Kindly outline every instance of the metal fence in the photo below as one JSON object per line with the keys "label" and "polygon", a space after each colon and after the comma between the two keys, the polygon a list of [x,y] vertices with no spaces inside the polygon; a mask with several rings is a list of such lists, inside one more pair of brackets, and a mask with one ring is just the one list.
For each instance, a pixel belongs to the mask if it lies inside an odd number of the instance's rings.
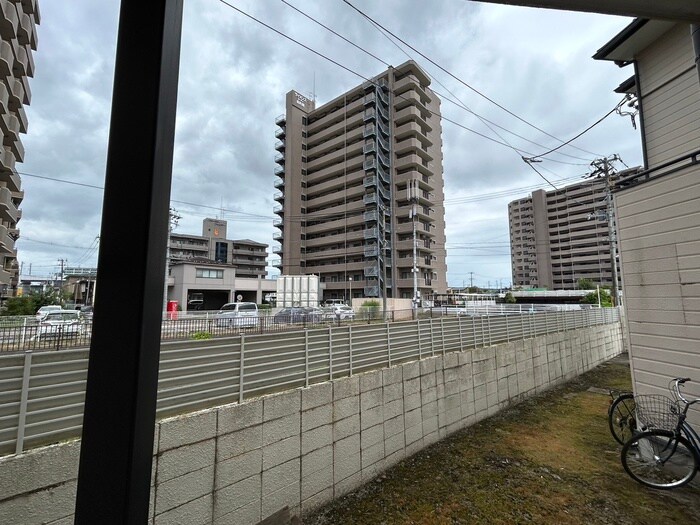
{"label": "metal fence", "polygon": [[[278,316],[272,311],[263,311],[251,323],[249,318],[231,319],[218,319],[215,312],[199,312],[163,319],[161,329],[161,340],[207,339],[213,337],[225,337],[244,333],[255,334],[282,332],[298,328],[314,328],[352,324],[391,321],[403,317],[411,318],[411,311],[399,312],[395,311],[387,312],[385,316],[382,311],[359,309],[353,318],[342,318],[324,315],[292,316]],[[93,322],[89,319],[81,319],[80,323],[54,326],[48,331],[32,316],[30,317],[0,317],[0,352],[14,352],[28,350],[55,350],[88,347],[91,340]]]}
{"label": "metal fence", "polygon": [[[529,338],[551,333],[619,322],[618,309],[592,309],[586,310],[479,316],[446,315],[412,321],[356,323],[337,326],[311,327],[273,334],[244,333],[236,336],[193,341],[164,342],[161,346],[157,414],[160,418],[233,402],[267,393],[294,388],[438,354]],[[88,353],[88,349],[70,349],[59,351],[29,351],[0,355],[0,454],[9,454],[80,436],[82,422]]]}

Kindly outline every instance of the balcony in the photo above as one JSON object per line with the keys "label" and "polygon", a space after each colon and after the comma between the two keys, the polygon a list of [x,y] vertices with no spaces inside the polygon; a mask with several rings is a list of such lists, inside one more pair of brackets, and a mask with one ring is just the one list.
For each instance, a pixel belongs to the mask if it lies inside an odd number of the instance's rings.
{"label": "balcony", "polygon": [[286,116],[287,115],[283,114],[276,117],[275,122],[276,125],[283,126],[286,121]]}
{"label": "balcony", "polygon": [[376,119],[376,111],[372,108],[365,110],[365,111],[363,115],[363,120],[366,122],[370,120]]}
{"label": "balcony", "polygon": [[284,201],[284,194],[281,192],[275,192],[273,196],[273,200],[281,202],[282,201]]}
{"label": "balcony", "polygon": [[273,207],[273,213],[280,215],[282,215],[284,214],[283,207],[282,205],[277,205]]}
{"label": "balcony", "polygon": [[376,97],[375,92],[370,92],[369,94],[365,95],[364,100],[364,104],[367,105],[372,104],[376,102]]}
{"label": "balcony", "polygon": [[275,143],[275,148],[277,151],[281,151],[281,152],[285,150],[285,141],[281,140]]}
{"label": "balcony", "polygon": [[363,128],[363,138],[366,138],[371,137],[376,135],[376,127],[373,125],[368,125]]}
{"label": "balcony", "polygon": [[365,170],[369,170],[376,169],[377,163],[375,158],[369,158],[371,159],[366,159],[363,164],[363,169]]}
{"label": "balcony", "polygon": [[377,239],[379,234],[378,230],[375,226],[374,228],[369,228],[364,230],[363,232],[363,236],[365,240],[373,239]]}
{"label": "balcony", "polygon": [[0,225],[0,254],[5,255],[10,255],[14,254],[14,240],[9,236],[7,228],[3,225]]}
{"label": "balcony", "polygon": [[[19,191],[22,186],[22,183],[19,177],[20,176],[15,173],[14,169],[4,168],[0,173],[0,182],[5,183],[10,191]],[[4,162],[5,154],[0,155],[0,166],[3,166]],[[7,156],[14,159],[14,155],[7,153]],[[3,149],[2,152],[6,153]]]}
{"label": "balcony", "polygon": [[279,164],[283,165],[285,161],[285,156],[281,154],[277,154],[274,159],[274,162]]}
{"label": "balcony", "polygon": [[282,245],[280,244],[274,244],[272,247],[272,249],[273,253],[280,254],[282,254],[283,250]]}
{"label": "balcony", "polygon": [[18,218],[18,210],[12,199],[12,195],[9,189],[5,187],[0,187],[0,218],[8,222],[15,223]]}
{"label": "balcony", "polygon": [[4,40],[0,42],[0,76],[6,77],[12,75],[12,70],[14,63],[14,56],[11,45]]}
{"label": "balcony", "polygon": [[[285,173],[285,169],[284,166],[278,166],[280,167],[276,167],[274,171],[274,174],[279,177],[284,177]],[[284,181],[277,181],[282,185],[284,185]]]}
{"label": "balcony", "polygon": [[367,176],[369,177],[365,177],[363,181],[363,185],[365,188],[374,187],[377,185],[377,177],[375,176]]}
{"label": "balcony", "polygon": [[373,245],[364,248],[364,256],[367,257],[377,257],[379,254],[379,246],[377,245]]}
{"label": "balcony", "polygon": [[281,128],[277,130],[276,129],[275,136],[277,139],[281,139],[285,138],[286,134],[286,132],[285,128]]}
{"label": "balcony", "polygon": [[5,1],[0,2],[0,34],[4,40],[9,41],[17,35],[19,20],[18,14],[13,2]]}
{"label": "balcony", "polygon": [[273,240],[277,241],[281,243],[281,242],[283,238],[283,234],[280,232],[276,232],[274,233],[273,234]]}
{"label": "balcony", "polygon": [[363,152],[364,154],[368,154],[376,151],[376,146],[374,142],[365,142],[363,146]]}
{"label": "balcony", "polygon": [[379,295],[379,287],[378,285],[376,286],[365,286],[364,289],[364,295],[367,297],[378,297]]}
{"label": "balcony", "polygon": [[276,227],[282,229],[283,227],[283,220],[281,219],[273,219],[273,227]]}
{"label": "balcony", "polygon": [[379,275],[379,271],[378,266],[374,265],[370,266],[366,266],[363,270],[365,276],[373,277],[377,277]]}
{"label": "balcony", "polygon": [[23,104],[29,104],[27,97],[24,83],[19,79],[15,79],[10,82],[10,92],[8,102],[8,106],[13,112]]}
{"label": "balcony", "polygon": [[384,135],[388,137],[389,135],[389,129],[387,125],[385,124],[381,121],[381,120],[377,122],[377,124],[380,130]]}
{"label": "balcony", "polygon": [[277,181],[276,179],[273,185],[273,186],[278,189],[283,189],[285,185],[284,179],[278,179]]}
{"label": "balcony", "polygon": [[364,195],[363,200],[364,205],[373,204],[377,202],[377,195],[373,193],[373,194]]}
{"label": "balcony", "polygon": [[32,37],[32,20],[28,14],[22,14],[19,20],[19,24],[17,28],[17,38],[18,42],[22,45],[30,45]]}

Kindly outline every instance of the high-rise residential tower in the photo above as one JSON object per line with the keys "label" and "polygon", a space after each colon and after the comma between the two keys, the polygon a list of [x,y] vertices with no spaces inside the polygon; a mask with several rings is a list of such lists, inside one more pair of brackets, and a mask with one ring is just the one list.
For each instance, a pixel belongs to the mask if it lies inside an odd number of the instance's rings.
{"label": "high-rise residential tower", "polygon": [[272,250],[281,256],[280,268],[283,274],[317,274],[325,285],[324,298],[413,298],[416,289],[423,298],[447,292],[440,100],[429,88],[430,79],[414,61],[408,61],[377,76],[319,107],[310,99],[292,90],[286,97],[286,113],[278,118],[276,169],[275,213],[279,216],[274,225],[280,230],[274,237],[280,244]]}
{"label": "high-rise residential tower", "polygon": [[37,46],[36,24],[41,21],[37,0],[0,0],[0,136],[2,140],[2,147],[0,151],[0,296],[5,297],[15,295],[19,276],[15,243],[19,236],[18,222],[21,216],[19,207],[23,199],[20,177],[17,172],[15,164],[24,160],[24,148],[19,137],[19,133],[26,133],[28,124],[24,106],[30,103],[31,95],[28,78],[33,77],[34,71],[33,52]]}
{"label": "high-rise residential tower", "polygon": [[[580,279],[586,279],[595,284],[610,286],[613,282],[610,249],[609,228],[606,212],[607,208],[606,187],[604,178],[596,178],[551,191],[537,190],[528,197],[510,202],[508,206],[513,286],[540,287],[559,290],[576,289]],[[637,167],[611,176],[612,181],[626,173],[635,172]]]}

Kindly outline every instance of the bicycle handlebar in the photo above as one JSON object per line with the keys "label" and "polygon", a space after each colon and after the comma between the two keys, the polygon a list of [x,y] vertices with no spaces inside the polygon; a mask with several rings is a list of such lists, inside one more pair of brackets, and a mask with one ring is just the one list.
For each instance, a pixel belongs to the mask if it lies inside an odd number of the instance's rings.
{"label": "bicycle handlebar", "polygon": [[682,395],[680,390],[680,386],[687,382],[689,382],[692,380],[689,378],[676,378],[673,380],[675,392],[678,398],[682,401],[687,405],[692,405],[692,404],[700,402],[700,399],[696,399],[691,401],[689,401]]}

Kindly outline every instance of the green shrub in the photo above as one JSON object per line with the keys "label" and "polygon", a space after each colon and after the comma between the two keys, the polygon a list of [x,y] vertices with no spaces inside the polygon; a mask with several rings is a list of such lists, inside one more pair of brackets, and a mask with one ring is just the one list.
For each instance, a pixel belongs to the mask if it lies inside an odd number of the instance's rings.
{"label": "green shrub", "polygon": [[203,340],[210,339],[212,338],[212,334],[206,331],[198,331],[194,333],[193,333],[191,337],[192,339],[197,340]]}
{"label": "green shrub", "polygon": [[360,307],[360,311],[363,318],[368,319],[378,319],[380,316],[380,311],[381,305],[379,301],[373,300],[368,300],[363,303]]}

